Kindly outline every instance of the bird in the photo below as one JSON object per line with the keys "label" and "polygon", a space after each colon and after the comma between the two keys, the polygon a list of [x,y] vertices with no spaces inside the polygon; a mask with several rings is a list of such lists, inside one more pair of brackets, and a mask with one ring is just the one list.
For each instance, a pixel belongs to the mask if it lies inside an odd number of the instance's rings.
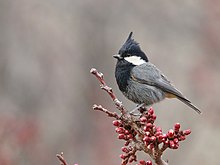
{"label": "bird", "polygon": [[139,105],[138,108],[145,106],[150,106],[163,100],[166,98],[176,98],[190,107],[198,113],[201,114],[201,111],[196,106],[192,104],[190,100],[185,97],[181,92],[174,87],[174,86],[162,72],[153,64],[149,60],[145,53],[141,49],[139,43],[132,38],[133,32],[130,33],[127,39],[120,49],[118,53],[112,56],[117,59],[115,70],[115,75],[116,81],[120,91],[122,92],[124,96],[135,103]]}

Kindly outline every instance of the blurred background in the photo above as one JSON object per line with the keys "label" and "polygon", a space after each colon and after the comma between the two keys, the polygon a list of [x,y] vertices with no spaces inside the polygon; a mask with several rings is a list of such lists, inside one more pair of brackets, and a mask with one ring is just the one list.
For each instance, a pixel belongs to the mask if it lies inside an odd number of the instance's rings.
{"label": "blurred background", "polygon": [[[106,81],[114,90],[118,97],[128,109],[134,108],[135,104],[125,99],[118,89],[114,76],[114,69],[116,61],[112,57],[119,49],[126,39],[130,31],[134,31],[134,36],[148,56],[151,62],[158,66],[175,85],[180,90],[196,105],[201,108],[203,114],[199,115],[177,100],[166,100],[154,106],[157,116],[157,124],[161,126],[165,132],[176,122],[180,122],[183,129],[191,128],[192,133],[187,140],[181,143],[178,150],[169,150],[165,152],[164,159],[168,159],[170,163],[179,165],[188,164],[220,164],[218,156],[220,145],[219,137],[220,133],[219,125],[220,107],[219,95],[220,91],[220,34],[219,30],[220,24],[220,1],[214,0],[157,1],[141,0],[137,1],[127,0],[114,0],[110,1],[96,0],[21,0],[17,1],[9,0],[0,0],[0,165],[37,165],[42,164],[59,165],[56,154],[63,152],[66,159],[70,164],[77,163],[81,165],[119,165],[121,161],[119,156],[123,142],[118,140],[112,124],[112,119],[103,114],[92,110],[92,104],[100,104],[114,112],[115,108],[108,95],[99,88],[99,82],[89,72],[92,66],[104,73]],[[139,153],[139,158],[146,158],[144,154]]]}

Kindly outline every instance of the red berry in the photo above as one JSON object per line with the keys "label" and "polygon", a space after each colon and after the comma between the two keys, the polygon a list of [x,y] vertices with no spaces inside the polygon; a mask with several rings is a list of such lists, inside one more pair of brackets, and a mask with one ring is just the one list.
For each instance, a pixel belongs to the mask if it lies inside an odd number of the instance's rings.
{"label": "red berry", "polygon": [[153,126],[153,124],[151,123],[147,123],[146,126],[148,128],[152,128]]}
{"label": "red berry", "polygon": [[140,165],[146,165],[146,162],[143,160],[141,160],[139,161]]}
{"label": "red berry", "polygon": [[154,144],[152,142],[149,146],[150,149],[153,149],[154,148]]}
{"label": "red berry", "polygon": [[164,139],[167,139],[167,135],[165,134],[162,135]]}
{"label": "red berry", "polygon": [[150,141],[150,138],[147,136],[146,135],[143,139],[143,141],[147,141],[146,142]]}
{"label": "red berry", "polygon": [[151,162],[150,160],[146,162],[146,165],[152,165],[152,160]]}
{"label": "red berry", "polygon": [[151,135],[150,134],[150,132],[146,131],[145,134],[147,136]]}
{"label": "red berry", "polygon": [[140,122],[144,122],[143,123],[147,121],[147,118],[144,116],[140,118]]}
{"label": "red berry", "polygon": [[168,138],[173,138],[174,136],[174,131],[171,129],[170,129],[167,134]]}
{"label": "red berry", "polygon": [[173,148],[174,149],[178,149],[179,145],[180,144],[175,144]]}
{"label": "red berry", "polygon": [[124,133],[126,135],[130,134],[131,133],[127,130],[125,130]]}
{"label": "red berry", "polygon": [[143,129],[146,133],[148,131],[148,127],[146,126],[144,126]]}
{"label": "red berry", "polygon": [[119,134],[118,137],[118,139],[125,139],[127,137],[123,134]]}
{"label": "red berry", "polygon": [[117,127],[115,130],[116,132],[120,134],[124,133],[124,131],[125,131],[123,127]]}
{"label": "red berry", "polygon": [[130,142],[128,141],[126,141],[124,145],[127,146],[128,146]]}
{"label": "red berry", "polygon": [[174,130],[178,132],[180,128],[180,123],[176,123],[174,126]]}
{"label": "red berry", "polygon": [[155,114],[154,113],[154,111],[152,107],[148,110],[148,113],[151,115]]}
{"label": "red berry", "polygon": [[128,140],[129,139],[132,139],[134,137],[132,136],[134,135],[131,134],[127,135]]}
{"label": "red berry", "polygon": [[190,131],[192,130],[188,129],[184,131],[183,132],[184,135],[188,135],[192,132]]}
{"label": "red berry", "polygon": [[156,116],[154,113],[152,116],[153,121],[154,120],[155,121],[157,117]]}
{"label": "red berry", "polygon": [[118,120],[114,120],[112,123],[114,124],[112,125],[119,127],[121,124],[122,123]]}
{"label": "red berry", "polygon": [[158,137],[157,135],[158,141],[160,144],[163,140],[163,135],[159,135]]}
{"label": "red berry", "polygon": [[120,157],[121,159],[125,159],[127,157],[123,154],[121,154]]}
{"label": "red berry", "polygon": [[121,148],[122,152],[128,153],[130,151],[125,147],[123,147]]}
{"label": "red berry", "polygon": [[176,138],[173,140],[175,144],[178,144],[179,141],[178,138]]}
{"label": "red berry", "polygon": [[179,137],[179,141],[182,141],[186,139],[184,135],[183,135]]}
{"label": "red berry", "polygon": [[150,136],[150,141],[154,142],[156,139],[155,135],[154,137],[153,135],[151,138]]}
{"label": "red berry", "polygon": [[169,142],[169,146],[170,148],[174,148],[175,144],[174,145],[174,141],[170,140]]}
{"label": "red berry", "polygon": [[157,127],[156,130],[156,132],[162,132],[162,128],[161,127]]}

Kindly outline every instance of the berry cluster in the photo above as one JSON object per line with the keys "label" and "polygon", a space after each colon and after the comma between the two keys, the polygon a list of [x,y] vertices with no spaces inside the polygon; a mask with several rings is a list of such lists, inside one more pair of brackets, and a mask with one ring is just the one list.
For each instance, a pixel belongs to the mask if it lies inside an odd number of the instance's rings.
{"label": "berry cluster", "polygon": [[[135,144],[139,143],[140,144],[150,153],[153,155],[154,151],[156,150],[162,153],[164,150],[168,148],[173,149],[177,149],[179,146],[179,142],[185,140],[187,135],[188,135],[192,132],[189,129],[184,131],[180,130],[180,125],[181,124],[177,123],[174,125],[174,129],[170,129],[167,133],[163,133],[161,127],[157,127],[154,123],[156,119],[156,116],[153,109],[151,108],[144,112],[143,112],[141,116],[135,120],[135,125],[136,125],[138,129],[134,129],[129,123],[126,123],[122,120],[117,120],[113,121],[113,125],[116,126],[115,132],[118,133],[118,139],[122,139],[126,141],[124,147],[123,145],[122,149],[123,154],[120,155],[120,156],[122,160],[122,165],[125,165],[134,161],[137,161],[136,151],[139,150]],[[141,160],[138,165],[152,165],[152,162],[150,161],[145,162],[144,160]]]}

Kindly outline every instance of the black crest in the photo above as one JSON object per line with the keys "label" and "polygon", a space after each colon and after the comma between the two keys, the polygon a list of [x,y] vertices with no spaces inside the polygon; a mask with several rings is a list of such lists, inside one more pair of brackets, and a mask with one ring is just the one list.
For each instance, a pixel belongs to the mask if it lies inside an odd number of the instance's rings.
{"label": "black crest", "polygon": [[137,42],[132,38],[133,32],[130,32],[130,33],[126,41],[123,45],[119,51],[119,53],[122,57],[126,57],[132,55],[140,56],[143,59],[147,61],[148,61],[148,59],[145,54],[141,49],[138,42]]}

